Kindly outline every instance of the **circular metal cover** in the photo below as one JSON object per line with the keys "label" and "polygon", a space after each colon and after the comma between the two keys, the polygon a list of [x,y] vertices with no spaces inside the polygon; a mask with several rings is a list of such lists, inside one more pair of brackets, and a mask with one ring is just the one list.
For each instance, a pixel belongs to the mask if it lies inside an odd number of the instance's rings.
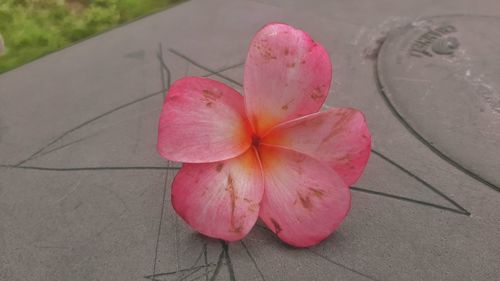
{"label": "circular metal cover", "polygon": [[446,160],[471,176],[498,190],[500,186],[500,19],[496,17],[455,15],[428,18],[408,25],[391,33],[383,44],[377,59],[377,74],[382,93],[396,114],[415,136]]}

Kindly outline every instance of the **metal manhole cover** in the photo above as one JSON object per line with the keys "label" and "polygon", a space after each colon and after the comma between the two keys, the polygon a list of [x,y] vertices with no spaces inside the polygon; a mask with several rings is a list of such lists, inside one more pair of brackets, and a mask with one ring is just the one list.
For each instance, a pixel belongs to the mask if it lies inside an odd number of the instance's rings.
{"label": "metal manhole cover", "polygon": [[426,144],[446,159],[474,177],[486,183],[493,188],[499,190],[500,180],[500,19],[496,17],[455,15],[428,18],[408,25],[389,34],[380,51],[377,61],[377,73],[382,92],[401,120]]}

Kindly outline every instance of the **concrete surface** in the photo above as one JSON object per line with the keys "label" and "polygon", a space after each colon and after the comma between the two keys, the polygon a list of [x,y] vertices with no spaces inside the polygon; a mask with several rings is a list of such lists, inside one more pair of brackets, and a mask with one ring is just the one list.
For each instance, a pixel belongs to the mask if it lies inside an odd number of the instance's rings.
{"label": "concrete surface", "polygon": [[[402,49],[427,31],[418,27],[424,17],[457,14],[500,16],[500,5],[497,0],[351,1],[191,1],[116,29],[50,55],[0,76],[0,269],[0,280],[16,281],[45,280],[406,280],[500,280],[500,158],[498,115],[495,111],[498,93],[498,55],[487,58],[472,54],[468,56],[472,72],[468,81],[464,62],[454,62],[463,79],[435,79],[452,64],[441,63],[444,58],[466,58],[460,51],[498,49],[498,25],[449,20],[445,22],[459,28],[456,37],[462,41],[456,52],[445,57],[439,55],[414,61],[417,68],[407,67]],[[177,218],[170,205],[170,184],[179,163],[166,163],[155,151],[157,120],[165,90],[170,82],[185,75],[209,76],[241,89],[242,65],[250,39],[259,28],[270,21],[283,21],[306,30],[330,52],[334,66],[334,81],[328,105],[356,107],[364,111],[374,137],[374,150],[365,174],[353,189],[353,207],[347,219],[334,235],[316,247],[299,250],[284,245],[263,227],[257,226],[243,242],[227,244],[196,234]],[[411,80],[431,80],[418,87],[395,79],[395,75]],[[491,47],[475,49],[474,38],[494,38],[484,43]],[[420,75],[419,68],[433,70],[437,75]],[[390,30],[390,34],[378,57],[378,47]],[[479,91],[478,84],[491,86],[488,91]],[[412,22],[417,28],[398,29]],[[429,98],[416,99],[418,93]],[[483,26],[480,31],[470,26]]]}

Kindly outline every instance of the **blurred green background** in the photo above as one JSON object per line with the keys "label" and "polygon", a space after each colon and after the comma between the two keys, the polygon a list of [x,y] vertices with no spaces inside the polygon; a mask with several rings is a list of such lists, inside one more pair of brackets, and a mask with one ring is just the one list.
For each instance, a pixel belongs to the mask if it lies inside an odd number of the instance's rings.
{"label": "blurred green background", "polygon": [[0,73],[4,72],[35,59],[41,56],[98,33],[138,17],[158,11],[183,0],[0,0],[0,33],[3,38],[4,47],[0,46]]}

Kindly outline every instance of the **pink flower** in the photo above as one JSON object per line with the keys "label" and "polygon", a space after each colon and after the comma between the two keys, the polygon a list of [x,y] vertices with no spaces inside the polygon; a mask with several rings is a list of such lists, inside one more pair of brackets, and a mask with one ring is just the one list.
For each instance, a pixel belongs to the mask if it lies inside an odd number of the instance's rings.
{"label": "pink flower", "polygon": [[164,158],[185,163],[172,184],[171,201],[175,210],[190,226],[204,235],[229,241],[239,240],[245,237],[259,218],[284,242],[299,247],[315,245],[330,235],[341,223],[350,209],[351,199],[349,188],[362,174],[370,154],[371,136],[361,112],[350,108],[331,109],[325,112],[318,112],[328,95],[332,74],[331,62],[325,49],[304,32],[284,24],[274,23],[265,26],[257,33],[251,42],[244,70],[244,96],[220,82],[200,77],[186,77],[175,82],[170,89],[164,103],[159,124],[158,151]]}

